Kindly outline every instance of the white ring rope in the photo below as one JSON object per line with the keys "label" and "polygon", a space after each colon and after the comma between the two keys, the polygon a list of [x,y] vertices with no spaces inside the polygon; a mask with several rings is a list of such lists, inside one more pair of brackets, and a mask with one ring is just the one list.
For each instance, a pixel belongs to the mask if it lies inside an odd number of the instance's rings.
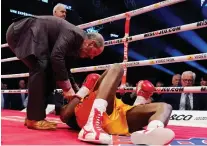
{"label": "white ring rope", "polygon": [[126,18],[126,13],[132,17],[138,15],[148,12],[164,7],[175,4],[180,2],[184,2],[186,0],[165,0],[167,1],[160,2],[138,9],[127,12],[117,15],[116,15],[109,17],[103,19],[90,22],[85,24],[79,25],[79,27],[83,29],[85,28],[94,26],[103,24],[114,21],[120,20]]}
{"label": "white ring rope", "polygon": [[17,57],[13,57],[9,58],[1,59],[1,62],[7,62],[19,60]]}
{"label": "white ring rope", "polygon": [[[190,87],[156,87],[156,91],[153,93],[207,93],[207,86],[194,86]],[[118,88],[117,92],[122,92],[126,93],[127,92],[134,92],[136,91],[136,87],[126,87],[122,89]],[[28,90],[26,89],[24,90],[1,90],[1,93],[28,93]],[[59,89],[55,89],[59,92],[63,91],[60,89]]]}
{"label": "white ring rope", "polygon": [[16,78],[29,77],[29,73],[22,73],[18,74],[13,74],[5,75],[1,75],[1,78]]}
{"label": "white ring rope", "polygon": [[[126,42],[131,42],[139,40],[143,40],[145,39],[157,37],[170,34],[186,31],[195,29],[199,29],[202,28],[207,27],[207,20],[202,21],[198,22],[197,22],[180,26],[173,27],[165,29],[155,31],[142,34],[126,37],[120,39],[108,40],[110,41],[105,41],[105,46],[107,46],[119,44]],[[12,57],[13,58],[2,59],[1,62],[15,61],[20,59],[13,57]]]}
{"label": "white ring rope", "polygon": [[[203,60],[207,60],[207,53],[199,53],[201,54],[196,54],[181,56],[174,57],[170,57],[155,59],[148,60],[136,61],[130,61],[125,63],[125,62],[120,63],[118,64],[125,65],[128,67],[146,66],[151,65],[162,64],[166,64],[180,62],[188,61]],[[102,70],[108,69],[112,64],[108,64],[104,65],[94,66],[84,67],[70,69],[72,73],[83,72],[93,71]]]}
{"label": "white ring rope", "polygon": [[[155,93],[207,93],[207,86],[194,86],[190,87],[156,87],[156,89]],[[117,88],[119,89],[116,91],[121,92],[124,90],[124,92],[134,92],[136,91],[136,87],[123,87],[125,88],[120,89],[122,88]]]}
{"label": "white ring rope", "polygon": [[7,44],[1,44],[1,48],[9,47],[10,46],[6,43]]}
{"label": "white ring rope", "polygon": [[[170,57],[155,59],[147,60],[137,61],[133,61],[120,63],[118,64],[125,65],[127,67],[131,67],[144,66],[160,64],[166,64],[180,62],[188,61],[203,60],[207,60],[207,53],[201,53],[199,54],[195,54],[182,56],[174,57]],[[112,64],[108,64],[104,65],[94,66],[84,67],[70,69],[72,73],[83,72],[93,71],[102,70],[108,69]],[[28,77],[29,75],[29,73],[22,73],[20,74],[15,74],[5,75],[1,75],[1,78],[15,78]]]}
{"label": "white ring rope", "polygon": [[[126,18],[126,13],[130,15],[131,17],[134,16],[142,14],[148,12],[164,7],[172,5],[177,3],[187,1],[185,0],[165,0],[167,1],[160,2],[144,7],[124,13],[117,15],[116,15],[102,19],[98,20],[83,24],[77,26],[83,29],[86,28],[94,26],[103,24],[114,21],[119,20]],[[2,48],[8,47],[8,46],[7,42],[6,44],[2,44],[1,47]]]}
{"label": "white ring rope", "polygon": [[107,41],[105,41],[105,46],[107,46],[119,44],[126,42],[124,41],[129,42],[131,42],[139,40],[143,40],[145,39],[157,37],[166,35],[180,32],[187,31],[191,30],[198,29],[202,28],[207,27],[207,20],[202,20],[204,21],[201,21],[189,24],[178,26],[173,27],[160,30],[158,30],[150,32],[137,35],[127,37],[127,38],[116,39]]}

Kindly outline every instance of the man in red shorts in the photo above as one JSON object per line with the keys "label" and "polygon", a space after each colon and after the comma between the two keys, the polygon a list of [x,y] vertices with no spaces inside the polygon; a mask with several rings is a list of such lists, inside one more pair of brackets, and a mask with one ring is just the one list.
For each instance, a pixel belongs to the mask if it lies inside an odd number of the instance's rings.
{"label": "man in red shorts", "polygon": [[[169,143],[174,137],[174,133],[171,129],[164,128],[167,124],[169,120],[172,110],[171,106],[164,103],[154,103],[146,104],[153,93],[155,89],[151,82],[147,81],[140,81],[137,85],[137,91],[136,89],[137,97],[134,106],[130,106],[125,104],[119,99],[116,98],[116,91],[120,83],[123,74],[123,70],[122,66],[118,64],[115,64],[106,71],[101,76],[97,74],[89,74],[85,80],[80,90],[76,94],[76,96],[72,97],[70,103],[63,108],[61,112],[61,120],[69,125],[69,126],[74,127],[81,129],[78,136],[79,140],[104,144],[112,144],[112,134],[121,135],[127,135],[131,133],[131,139],[132,143],[137,144],[152,144],[161,145]],[[146,126],[147,126],[146,130],[140,130]]]}

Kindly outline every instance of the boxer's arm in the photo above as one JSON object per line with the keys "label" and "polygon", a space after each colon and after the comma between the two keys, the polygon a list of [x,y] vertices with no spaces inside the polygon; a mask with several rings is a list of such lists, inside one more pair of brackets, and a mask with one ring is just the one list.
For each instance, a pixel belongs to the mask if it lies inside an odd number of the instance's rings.
{"label": "boxer's arm", "polygon": [[69,102],[70,103],[66,105],[61,108],[60,117],[61,121],[65,123],[75,114],[75,107],[80,103],[80,99],[78,98],[74,98]]}
{"label": "boxer's arm", "polygon": [[72,33],[71,34],[68,32],[70,34],[65,35],[60,33],[60,34],[54,46],[50,57],[53,70],[56,78],[56,82],[59,88],[66,92],[71,88],[71,84],[68,76],[68,72],[65,63],[65,57],[68,51],[72,49],[70,49],[72,46],[72,42],[74,41],[74,37]]}
{"label": "boxer's arm", "polygon": [[94,88],[94,91],[96,91],[99,87],[103,79],[106,75],[108,71],[108,69],[104,71],[104,72],[99,79],[96,84]]}

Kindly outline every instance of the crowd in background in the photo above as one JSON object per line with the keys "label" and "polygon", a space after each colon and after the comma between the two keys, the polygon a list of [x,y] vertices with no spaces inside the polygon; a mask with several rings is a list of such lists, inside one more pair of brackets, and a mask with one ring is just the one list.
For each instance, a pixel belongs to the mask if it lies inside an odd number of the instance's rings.
{"label": "crowd in background", "polygon": [[[207,110],[207,93],[154,93],[150,100],[153,102],[164,102],[170,104],[173,108],[173,110]],[[183,87],[202,86],[207,86],[207,75],[205,74],[200,80],[199,84],[196,84],[196,75],[194,72],[190,71],[186,71],[181,74],[183,75],[177,74],[173,75],[172,77],[172,81],[170,84],[166,85],[161,81],[157,81],[154,85],[156,87]],[[117,96],[122,99],[124,102],[125,103],[132,105],[133,105],[134,102],[136,98],[136,93],[126,93],[122,95],[120,94]]]}
{"label": "crowd in background", "polygon": [[[164,102],[170,104],[173,108],[175,110],[207,110],[207,94],[205,93],[154,93],[150,100],[153,102]],[[199,86],[207,86],[207,74],[203,75],[203,76],[200,80],[200,84],[196,84],[196,74],[191,71],[186,71],[181,74],[183,75],[177,74],[173,75],[172,78],[172,82],[166,86],[162,81],[158,81],[154,83],[155,88],[156,87],[178,87]],[[3,93],[1,95],[1,108],[3,109],[22,110],[27,107],[28,95],[27,93],[15,93],[11,94]],[[60,93],[55,90],[47,99],[49,104],[55,104],[57,113],[58,115],[60,107],[66,102],[63,97],[61,93]],[[133,93],[117,93],[117,98],[121,98],[125,104],[133,105],[136,98],[137,97],[136,92],[131,92]],[[27,89],[27,84],[26,86],[25,80],[19,80],[18,85],[20,90]],[[2,90],[6,90],[8,85],[6,84],[1,83],[1,88]],[[131,85],[129,82],[125,85],[128,87],[134,87],[137,85]],[[81,87],[81,83],[77,83],[80,85]]]}

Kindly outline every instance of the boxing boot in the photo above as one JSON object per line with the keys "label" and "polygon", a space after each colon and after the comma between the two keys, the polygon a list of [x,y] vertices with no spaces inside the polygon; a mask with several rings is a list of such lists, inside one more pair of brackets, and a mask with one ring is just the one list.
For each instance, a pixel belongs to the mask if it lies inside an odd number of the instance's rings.
{"label": "boxing boot", "polygon": [[98,102],[101,101],[105,101],[102,99],[96,99],[94,102],[94,103],[89,116],[86,125],[84,126],[83,127],[79,133],[78,138],[79,140],[96,143],[101,144],[111,144],[112,142],[112,136],[106,133],[102,128],[103,113],[106,111],[107,102]]}
{"label": "boxing boot", "polygon": [[137,131],[131,134],[131,141],[133,144],[137,144],[154,145],[166,145],[168,144],[174,139],[175,135],[175,134],[171,129],[159,127],[160,128],[156,128],[148,130]]}

